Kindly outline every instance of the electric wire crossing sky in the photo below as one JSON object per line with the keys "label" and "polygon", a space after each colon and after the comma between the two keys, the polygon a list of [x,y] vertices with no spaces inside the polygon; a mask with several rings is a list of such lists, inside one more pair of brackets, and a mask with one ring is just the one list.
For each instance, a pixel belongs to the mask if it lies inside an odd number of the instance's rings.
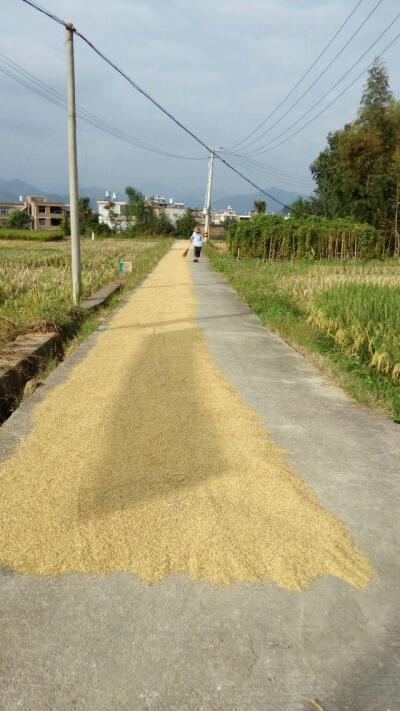
{"label": "electric wire crossing sky", "polygon": [[[358,0],[350,12],[312,63],[286,95],[268,115],[249,133],[229,148],[215,153],[210,145],[184,124],[103,53],[96,45],[77,29],[72,27],[73,33],[135,89],[162,112],[181,129],[217,160],[261,193],[281,204],[283,208],[289,209],[289,206],[270,194],[240,170],[244,168],[263,177],[277,177],[281,182],[297,186],[304,190],[311,190],[311,179],[253,160],[258,155],[262,155],[292,140],[330,108],[371,68],[372,61],[337,95],[326,105],[291,133],[293,129],[311,114],[344,80],[389,31],[400,18],[400,12],[395,16],[378,36],[361,55],[325,93],[298,118],[277,135],[266,142],[261,141],[289,115],[310,92],[349,46],[385,0],[378,0],[369,11],[359,22],[347,41],[294,102],[268,126],[265,126],[279,111],[314,69],[366,0]],[[204,161],[209,156],[186,155],[166,150],[143,141],[78,105],[76,112],[79,118],[97,129],[131,145],[156,154],[185,161]],[[0,52],[0,71],[7,76],[64,110],[67,101],[63,95],[5,55]],[[70,25],[64,20],[31,0],[23,0],[23,2],[67,29]],[[400,32],[379,52],[378,56],[385,54],[400,38]]]}

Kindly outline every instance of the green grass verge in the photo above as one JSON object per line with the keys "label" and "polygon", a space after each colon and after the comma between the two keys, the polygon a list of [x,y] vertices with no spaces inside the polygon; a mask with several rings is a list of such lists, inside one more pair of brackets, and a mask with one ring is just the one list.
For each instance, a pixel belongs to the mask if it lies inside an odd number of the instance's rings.
{"label": "green grass verge", "polygon": [[[307,357],[323,372],[333,378],[353,397],[363,404],[376,407],[390,415],[394,420],[400,422],[400,385],[391,375],[398,352],[399,334],[397,319],[393,318],[399,298],[398,287],[400,272],[399,262],[337,262],[332,260],[313,263],[299,262],[265,262],[250,259],[238,261],[229,253],[222,253],[210,245],[205,249],[213,265],[236,289],[243,299],[269,328]],[[374,341],[367,338],[374,334],[376,344],[391,343],[391,367],[381,371],[377,368],[379,358],[373,358]],[[391,298],[387,309],[387,334],[382,327],[385,311],[378,308],[374,296],[377,289],[384,289],[377,300]],[[359,310],[350,306],[351,294]]]}
{"label": "green grass verge", "polygon": [[0,240],[19,240],[37,242],[47,242],[62,241],[64,238],[62,232],[55,230],[26,230],[22,229],[0,228]]}

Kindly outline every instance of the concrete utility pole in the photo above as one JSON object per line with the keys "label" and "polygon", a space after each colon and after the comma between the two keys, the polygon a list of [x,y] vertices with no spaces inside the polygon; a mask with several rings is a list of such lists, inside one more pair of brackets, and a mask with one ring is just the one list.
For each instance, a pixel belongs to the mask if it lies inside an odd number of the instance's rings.
{"label": "concrete utility pole", "polygon": [[210,222],[211,200],[211,193],[213,173],[214,154],[214,150],[212,147],[211,150],[209,159],[208,174],[208,179],[204,211],[205,217],[205,229],[204,234],[207,239],[209,235]]}
{"label": "concrete utility pole", "polygon": [[73,40],[74,29],[72,23],[66,26],[67,75],[68,111],[68,143],[69,167],[70,211],[71,248],[72,268],[72,284],[73,300],[74,304],[78,304],[81,293],[81,258],[80,249],[79,216],[78,179],[77,154],[76,128],[75,89],[74,55]]}
{"label": "concrete utility pole", "polygon": [[205,204],[203,212],[205,216],[205,227],[204,236],[208,238],[209,236],[210,225],[211,203],[211,197],[213,174],[213,168],[215,152],[222,149],[221,147],[215,148],[211,147],[210,152],[208,174],[208,180],[207,187]]}

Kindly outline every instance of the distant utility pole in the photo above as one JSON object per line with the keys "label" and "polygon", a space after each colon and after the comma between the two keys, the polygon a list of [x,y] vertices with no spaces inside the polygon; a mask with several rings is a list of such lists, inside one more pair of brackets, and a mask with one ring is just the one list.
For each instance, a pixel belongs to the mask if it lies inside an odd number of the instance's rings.
{"label": "distant utility pole", "polygon": [[207,238],[209,237],[210,225],[211,203],[211,197],[213,174],[213,168],[215,152],[222,149],[221,147],[215,148],[211,146],[210,152],[208,172],[208,179],[206,195],[205,204],[203,212],[205,215],[205,229],[204,233]]}
{"label": "distant utility pole", "polygon": [[79,303],[81,292],[81,258],[80,249],[79,216],[78,179],[77,154],[76,127],[75,90],[74,51],[73,41],[74,29],[72,24],[67,24],[66,29],[67,73],[68,111],[68,144],[69,166],[70,210],[71,249],[72,267],[72,283],[73,301],[75,305]]}

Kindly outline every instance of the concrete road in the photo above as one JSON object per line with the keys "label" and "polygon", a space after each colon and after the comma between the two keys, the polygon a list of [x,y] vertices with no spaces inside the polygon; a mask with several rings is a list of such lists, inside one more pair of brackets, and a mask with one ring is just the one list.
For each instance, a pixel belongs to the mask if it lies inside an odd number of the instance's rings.
{"label": "concrete road", "polygon": [[[398,562],[400,445],[399,428],[386,418],[356,405],[278,338],[270,334],[203,258],[199,264],[182,265],[170,253],[144,284],[106,325],[69,358],[0,430],[5,475],[17,497],[14,516],[0,504],[1,518],[13,532],[12,540],[4,534],[1,555],[9,563],[0,576],[1,637],[0,660],[0,709],[151,709],[299,711],[321,707],[325,711],[400,711],[399,568]],[[214,364],[206,363],[204,386],[208,398],[219,400],[218,379],[208,388],[210,369],[217,367],[248,407],[258,411],[274,442],[286,451],[285,460],[310,486],[322,506],[344,524],[358,549],[367,556],[376,572],[368,584],[360,588],[335,575],[322,573],[300,591],[269,581],[245,582],[251,573],[244,567],[236,568],[237,581],[218,586],[204,580],[216,572],[189,555],[181,574],[165,563],[157,581],[149,585],[144,579],[155,580],[160,560],[149,542],[146,561],[130,550],[129,530],[139,539],[130,510],[135,510],[145,539],[150,505],[164,535],[171,536],[170,519],[182,529],[188,510],[198,526],[188,490],[168,491],[168,501],[179,501],[172,520],[147,495],[135,509],[138,488],[114,478],[112,487],[132,498],[121,502],[118,511],[109,510],[113,497],[98,478],[103,465],[97,453],[78,458],[64,483],[69,492],[62,505],[78,501],[62,526],[48,517],[47,501],[57,510],[57,491],[63,488],[60,473],[74,454],[69,448],[77,430],[84,441],[98,431],[99,443],[111,436],[118,441],[133,416],[125,401],[140,404],[140,392],[135,391],[138,362],[156,415],[172,405],[168,394],[180,385],[159,364],[174,363],[183,347],[185,361],[193,346],[192,295],[194,287],[197,326],[204,335]],[[104,532],[109,522],[124,529],[122,566],[139,574],[122,571],[118,557],[104,556]],[[119,406],[111,410],[116,426],[108,432],[109,408],[99,413],[95,404],[107,394],[120,393]],[[205,494],[223,484],[209,480],[195,490],[194,501],[206,521]],[[150,295],[164,291],[168,307],[156,317],[147,310]],[[76,431],[67,429],[59,403],[82,414]],[[248,423],[240,418],[236,433],[223,398],[234,456],[241,456],[234,443]],[[188,320],[190,327],[171,348],[167,334],[172,321],[174,334]],[[135,339],[144,331],[147,347],[137,360]],[[59,438],[47,446],[43,438],[51,423]],[[110,374],[106,360],[109,351],[121,366]],[[104,384],[90,374],[100,358]],[[96,477],[85,483],[89,462],[96,467]],[[229,467],[229,451],[218,459],[218,467]],[[189,406],[183,395],[175,402],[177,412]],[[79,500],[75,499],[74,478],[79,467]],[[144,363],[151,363],[152,379],[145,379]],[[195,550],[197,541],[189,536],[183,543]],[[241,406],[232,398],[232,410],[242,416]],[[310,558],[320,542],[310,540]],[[101,570],[106,559],[110,571],[93,576]],[[78,383],[83,397],[73,399]],[[215,566],[227,565],[222,553]],[[196,477],[204,475],[196,459]],[[80,538],[77,542],[74,527],[79,524]],[[127,397],[121,397],[121,376]],[[84,417],[97,421],[93,429]],[[119,352],[133,349],[129,358]],[[191,435],[182,450],[191,446]],[[130,430],[126,447],[134,435]]]}

